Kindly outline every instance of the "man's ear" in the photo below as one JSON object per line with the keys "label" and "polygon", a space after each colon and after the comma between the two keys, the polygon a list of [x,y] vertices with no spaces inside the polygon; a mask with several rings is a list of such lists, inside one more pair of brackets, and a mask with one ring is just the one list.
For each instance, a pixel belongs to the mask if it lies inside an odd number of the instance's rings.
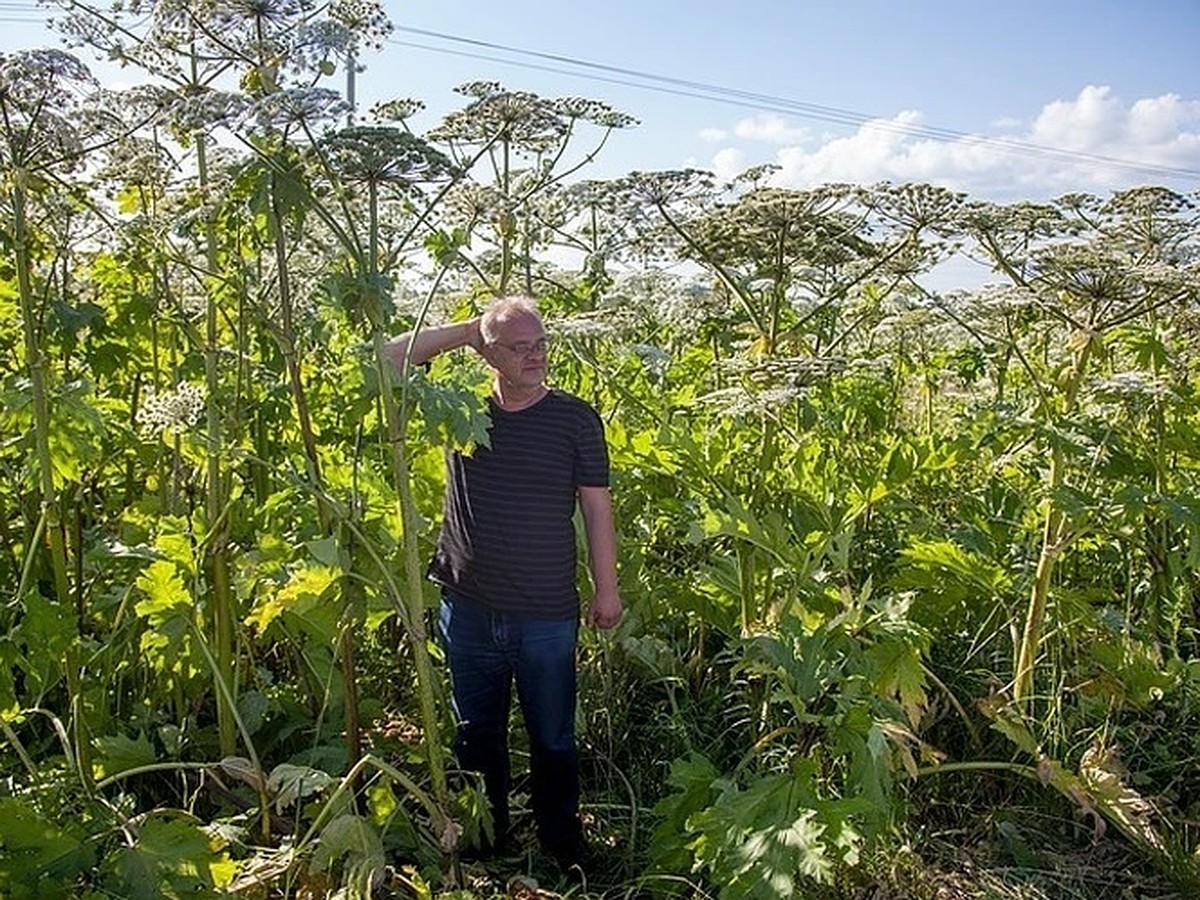
{"label": "man's ear", "polygon": [[478,351],[479,354],[489,366],[495,368],[495,362],[496,350],[494,345],[482,343]]}

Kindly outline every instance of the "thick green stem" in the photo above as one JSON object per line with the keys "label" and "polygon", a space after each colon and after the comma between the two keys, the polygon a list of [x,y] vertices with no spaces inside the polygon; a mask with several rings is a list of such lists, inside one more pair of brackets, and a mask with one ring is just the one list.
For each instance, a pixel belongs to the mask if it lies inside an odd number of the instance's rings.
{"label": "thick green stem", "polygon": [[[278,177],[272,177],[272,202],[269,208],[269,227],[276,259],[280,302],[280,328],[277,339],[284,358],[301,439],[307,474],[316,496],[318,520],[322,534],[329,535],[333,530],[333,514],[326,496],[316,438],[298,356],[286,238],[278,205]],[[339,639],[339,656],[343,673],[344,721],[348,757],[352,766],[363,754],[357,690],[356,657],[353,629],[348,626],[341,631]],[[353,602],[352,588],[348,588],[348,610],[356,610],[360,604]],[[353,585],[352,579],[347,578],[345,584]]]}
{"label": "thick green stem", "polygon": [[[392,451],[392,462],[401,520],[405,577],[405,586],[399,611],[412,652],[417,677],[418,697],[434,799],[445,821],[449,823],[449,792],[442,752],[436,688],[438,677],[429,654],[423,594],[423,582],[419,543],[420,519],[412,489],[406,445],[408,396],[404,389],[399,406],[392,391],[391,363],[385,354],[386,338],[382,327],[376,326],[373,336],[376,364],[387,433]],[[413,335],[420,332],[434,294],[445,273],[444,269],[439,272],[418,314]]]}
{"label": "thick green stem", "polygon": [[[309,479],[316,489],[318,519],[323,533],[329,535],[332,525],[332,515],[325,497],[321,468],[308,400],[297,353],[291,285],[286,236],[276,202],[272,202],[269,215],[277,267],[280,304],[281,335],[279,341],[287,370]],[[278,188],[278,178],[273,178],[273,198]]]}
{"label": "thick green stem", "polygon": [[[1012,699],[1019,705],[1026,703],[1033,692],[1035,667],[1040,651],[1047,613],[1050,587],[1056,563],[1063,549],[1066,517],[1057,496],[1064,483],[1065,460],[1061,447],[1055,446],[1051,452],[1051,463],[1047,481],[1047,498],[1040,554],[1028,606],[1022,635],[1016,657]],[[1088,336],[1077,351],[1065,387],[1062,417],[1069,416],[1073,410],[1097,337]]]}
{"label": "thick green stem", "polygon": [[54,475],[49,437],[50,431],[50,418],[44,353],[40,344],[38,322],[34,303],[25,194],[19,183],[22,179],[18,175],[13,192],[13,213],[14,255],[26,352],[26,361],[33,401],[35,457],[38,465],[39,489],[46,522],[45,530],[50,546],[52,567],[57,598],[65,609],[71,607],[71,598],[63,521]]}
{"label": "thick green stem", "polygon": [[[16,270],[27,365],[32,395],[34,420],[34,455],[37,462],[42,519],[49,546],[56,595],[61,615],[77,622],[78,617],[70,612],[73,607],[62,512],[55,482],[49,435],[51,426],[44,352],[40,340],[40,330],[34,300],[29,230],[23,172],[17,172],[12,179],[13,233],[13,256]],[[91,779],[90,738],[84,717],[77,634],[66,654],[64,665],[81,776],[86,781]]]}
{"label": "thick green stem", "polygon": [[381,389],[388,437],[392,450],[392,461],[401,519],[405,575],[404,607],[401,612],[413,658],[417,677],[418,697],[434,798],[440,809],[449,809],[449,796],[442,751],[435,687],[437,676],[429,654],[423,595],[423,578],[418,537],[420,520],[412,490],[408,460],[404,441],[405,425],[392,393],[390,369],[391,364],[384,353],[386,340],[381,328],[377,329],[374,338],[375,354]]}
{"label": "thick green stem", "polygon": [[[207,477],[205,508],[210,533],[208,537],[208,566],[215,664],[229,690],[216,692],[219,744],[222,755],[234,754],[237,744],[237,728],[232,703],[236,703],[237,687],[234,659],[234,602],[229,571],[229,533],[228,516],[224,514],[226,495],[222,462],[223,446],[219,337],[219,311],[216,297],[210,289],[207,299],[205,342],[204,352],[207,401],[206,405]],[[210,216],[205,223],[206,260],[210,277],[219,270],[215,221]],[[196,143],[198,175],[202,188],[208,185],[207,140],[203,134],[196,134]]]}

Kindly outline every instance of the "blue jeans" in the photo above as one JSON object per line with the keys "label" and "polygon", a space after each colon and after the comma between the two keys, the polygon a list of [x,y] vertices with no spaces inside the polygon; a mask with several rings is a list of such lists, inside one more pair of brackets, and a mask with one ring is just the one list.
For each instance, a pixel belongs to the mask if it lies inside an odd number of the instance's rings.
{"label": "blue jeans", "polygon": [[510,831],[508,726],[514,680],[530,746],[531,800],[540,843],[553,853],[573,853],[582,841],[578,812],[579,794],[578,760],[574,732],[576,692],[575,652],[579,620],[544,620],[493,611],[461,595],[444,590],[440,611],[440,630],[448,658],[457,728],[455,750],[461,768],[481,773],[493,817],[497,842]]}

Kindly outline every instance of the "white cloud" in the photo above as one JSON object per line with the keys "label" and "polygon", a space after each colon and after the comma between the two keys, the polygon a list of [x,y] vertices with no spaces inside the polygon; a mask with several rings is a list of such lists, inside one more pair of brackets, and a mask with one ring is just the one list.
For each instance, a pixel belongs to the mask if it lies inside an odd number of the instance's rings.
{"label": "white cloud", "polygon": [[792,126],[785,117],[773,114],[764,114],[740,120],[735,126],[734,133],[737,137],[748,140],[779,144],[795,144],[805,142],[809,136],[809,129]]}
{"label": "white cloud", "polygon": [[1030,136],[1030,141],[1047,146],[1072,150],[1086,151],[1098,144],[1107,145],[1118,136],[1123,112],[1118,99],[1112,96],[1108,86],[1086,86],[1074,101],[1057,100],[1046,105],[1035,121]]}
{"label": "white cloud", "polygon": [[729,136],[729,132],[725,129],[714,127],[709,127],[701,130],[698,135],[701,140],[708,143],[714,143],[726,140]]}
{"label": "white cloud", "polygon": [[714,156],[708,168],[722,181],[729,181],[748,167],[744,153],[739,149],[730,147],[718,151]]}
{"label": "white cloud", "polygon": [[[941,140],[922,135],[922,116],[916,111],[904,111],[889,119],[872,120],[851,133],[811,142],[812,134],[775,115],[740,121],[733,132],[739,143],[731,143],[714,154],[710,168],[727,178],[731,166],[773,161],[782,167],[773,182],[802,188],[830,182],[925,181],[964,191],[975,197],[1000,200],[1049,198],[1071,190],[1101,194],[1139,184],[1160,184],[1182,190],[1192,190],[1197,179],[1171,178],[1168,173],[1140,170],[1137,166],[1200,170],[1200,102],[1169,94],[1127,103],[1105,86],[1087,86],[1072,100],[1056,100],[1045,105],[1023,130],[1016,120],[1009,120],[993,134]],[[772,153],[754,144],[783,142]]]}

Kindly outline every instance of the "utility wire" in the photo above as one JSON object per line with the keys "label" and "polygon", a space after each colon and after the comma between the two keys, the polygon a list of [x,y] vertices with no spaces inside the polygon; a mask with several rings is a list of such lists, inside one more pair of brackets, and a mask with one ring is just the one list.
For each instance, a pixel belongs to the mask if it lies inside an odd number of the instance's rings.
{"label": "utility wire", "polygon": [[[1066,150],[1003,137],[987,137],[934,126],[909,125],[851,110],[615,66],[565,55],[538,51],[431,30],[397,25],[395,31],[451,43],[558,64],[554,66],[396,39],[385,39],[388,44],[569,76],[672,95],[792,115],[802,118],[882,131],[967,146],[978,146],[1044,160],[1055,160],[1077,165],[1105,166],[1130,172],[1174,179],[1200,180],[1200,170],[1147,163],[1083,151]],[[0,0],[0,24],[37,24],[44,21],[44,7],[19,0]],[[22,13],[31,13],[32,18],[23,18]]]}
{"label": "utility wire", "polygon": [[931,126],[907,125],[849,110],[614,66],[562,55],[536,51],[429,30],[396,25],[395,30],[424,37],[563,64],[580,69],[624,76],[620,78],[584,73],[483,54],[391,39],[387,43],[578,77],[671,94],[796,115],[803,118],[876,129],[950,143],[959,143],[993,148],[999,151],[1079,164],[1102,165],[1137,173],[1200,181],[1200,170],[1154,164],[1081,151],[1072,151],[1006,138],[992,138]]}

